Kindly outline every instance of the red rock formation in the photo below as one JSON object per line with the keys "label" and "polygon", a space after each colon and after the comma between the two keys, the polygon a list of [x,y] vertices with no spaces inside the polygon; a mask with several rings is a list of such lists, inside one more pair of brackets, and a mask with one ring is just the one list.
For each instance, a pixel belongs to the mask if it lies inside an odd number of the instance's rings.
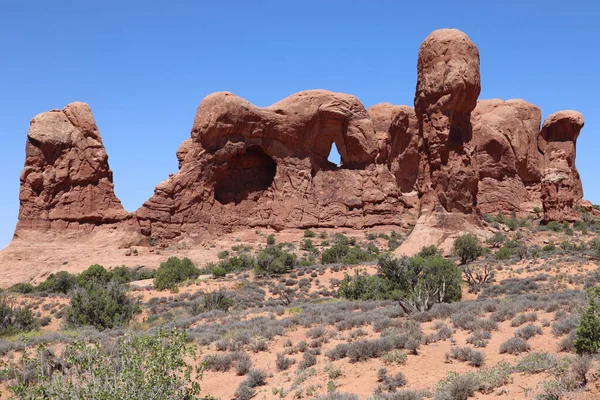
{"label": "red rock formation", "polygon": [[541,112],[539,108],[522,100],[512,100],[504,101],[496,99],[479,101],[473,113],[471,121],[473,126],[473,140],[475,155],[475,163],[478,174],[478,192],[477,201],[478,209],[483,213],[491,213],[499,211],[526,211],[541,205],[540,194],[541,169],[544,159],[537,147],[537,139],[541,118]]}
{"label": "red rock formation", "polygon": [[419,179],[419,191],[421,198],[421,208],[423,212],[428,212],[440,206],[448,212],[472,213],[476,205],[477,185],[477,177],[473,167],[472,154],[465,145],[471,141],[472,135],[470,116],[476,105],[480,89],[479,53],[477,48],[464,33],[453,29],[443,29],[432,32],[423,42],[419,51],[417,85],[415,97],[415,109],[419,124],[419,131],[423,141],[424,158]]}
{"label": "red rock formation", "polygon": [[545,120],[540,133],[538,143],[540,151],[544,154],[545,168],[544,166],[541,190],[541,195],[544,211],[544,220],[549,221],[572,221],[580,219],[576,210],[576,206],[583,196],[583,191],[579,175],[575,165],[576,143],[578,136],[584,124],[583,117],[578,111],[560,111],[551,115]]}
{"label": "red rock formation", "polygon": [[[157,187],[154,195],[136,213],[145,234],[169,238],[206,229],[218,231],[246,227],[299,228],[316,227],[363,227],[386,224],[400,224],[405,204],[394,177],[385,164],[377,164],[378,140],[370,116],[360,102],[352,96],[319,90],[297,93],[267,108],[259,108],[230,93],[216,93],[205,98],[199,106],[194,122],[190,139],[183,143],[177,154],[180,166],[179,172]],[[342,162],[339,167],[327,161],[333,142],[340,153]]]}
{"label": "red rock formation", "polygon": [[[450,28],[432,32],[422,43],[418,57],[415,108],[381,103],[367,109],[353,96],[320,90],[297,93],[262,109],[230,93],[217,93],[207,96],[198,107],[190,138],[184,141],[177,152],[179,171],[157,186],[154,195],[135,213],[127,214],[115,196],[107,156],[89,107],[82,103],[72,103],[63,110],[40,114],[32,120],[27,143],[27,158],[21,178],[21,209],[17,231],[25,229],[55,230],[116,224],[164,240],[203,232],[222,232],[248,227],[294,228],[325,227],[362,228],[377,225],[402,225],[410,207],[419,210],[420,220],[401,251],[413,252],[430,243],[439,245],[463,231],[485,234],[479,222],[480,213],[530,210],[543,202],[547,220],[576,219],[575,206],[582,197],[581,183],[575,165],[575,143],[584,121],[579,113],[566,111],[551,115],[540,130],[541,111],[523,100],[480,100],[479,50],[464,33]],[[341,166],[333,165],[327,159],[334,142],[341,156]]]}
{"label": "red rock formation", "polygon": [[113,223],[124,219],[127,215],[113,191],[112,172],[109,168],[107,155],[90,109],[87,104],[76,102],[68,105],[62,111],[56,110],[40,114],[32,119],[27,137],[25,166],[21,174],[20,205],[19,219],[16,234],[22,229],[57,230],[72,228],[90,227],[96,224]]}
{"label": "red rock formation", "polygon": [[478,176],[473,156],[471,114],[475,108],[480,91],[479,51],[465,33],[452,29],[443,29],[432,32],[424,41],[419,49],[415,103],[415,111],[418,122],[421,160],[417,183],[420,200],[420,218],[411,235],[397,251],[400,254],[413,254],[426,244],[447,245],[453,234],[463,231],[474,231],[478,226],[476,214],[478,187]]}

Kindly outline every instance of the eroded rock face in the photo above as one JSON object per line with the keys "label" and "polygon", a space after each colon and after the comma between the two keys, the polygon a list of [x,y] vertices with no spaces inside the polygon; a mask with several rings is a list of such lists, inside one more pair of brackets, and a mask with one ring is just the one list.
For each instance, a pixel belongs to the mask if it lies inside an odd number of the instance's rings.
{"label": "eroded rock face", "polygon": [[69,228],[91,227],[97,224],[113,223],[123,220],[127,215],[113,191],[112,174],[108,164],[108,158],[100,135],[88,104],[77,102],[68,105],[61,111],[55,110],[37,115],[31,121],[26,144],[26,157],[25,166],[21,174],[20,205],[19,220],[16,233],[21,229],[59,230]]}
{"label": "eroded rock face", "polygon": [[[262,109],[233,94],[222,92],[207,96],[198,107],[190,137],[178,148],[179,171],[157,186],[154,194],[138,211],[127,215],[113,191],[112,176],[104,147],[88,105],[73,102],[64,109],[40,114],[33,119],[28,135],[25,167],[21,177],[21,210],[17,232],[21,229],[66,229],[107,225],[130,229],[165,241],[201,232],[220,233],[248,227],[290,228],[345,227],[357,229],[378,225],[405,225],[411,208],[420,218],[413,232],[398,251],[411,255],[427,244],[446,245],[463,231],[486,235],[480,223],[480,213],[527,211],[543,204],[546,220],[571,220],[577,217],[574,209],[582,197],[581,183],[575,165],[575,144],[584,121],[580,113],[566,110],[549,116],[540,130],[541,114],[539,108],[522,100],[478,100],[480,89],[479,51],[466,34],[447,28],[430,33],[419,49],[414,107],[379,103],[367,109],[352,95],[316,90],[297,93]],[[341,166],[327,160],[334,142],[341,156]]]}
{"label": "eroded rock face", "polygon": [[415,110],[423,143],[422,151],[425,155],[419,178],[419,188],[422,212],[429,212],[440,206],[448,212],[472,213],[476,205],[477,187],[477,177],[473,166],[472,153],[467,145],[472,140],[471,113],[475,108],[480,91],[479,51],[465,33],[452,29],[443,29],[432,32],[423,42],[419,51],[417,73],[417,84],[415,98]]}
{"label": "eroded rock face", "polygon": [[576,206],[583,196],[581,181],[575,165],[576,149],[576,142],[584,123],[583,116],[577,111],[560,111],[547,117],[542,127],[538,140],[539,148],[544,156],[544,167],[541,188],[541,195],[544,211],[544,220],[549,221],[573,221],[579,219],[579,215],[576,211]]}
{"label": "eroded rock face", "polygon": [[[387,224],[400,224],[405,205],[394,177],[385,164],[376,162],[382,144],[375,131],[371,118],[361,103],[352,96],[318,90],[297,93],[267,108],[259,108],[230,93],[217,93],[204,98],[198,109],[190,137],[177,152],[180,165],[180,171],[157,187],[154,195],[136,213],[145,234],[162,237],[174,237],[184,233],[191,234],[199,229],[230,230],[241,227],[303,228],[314,227],[363,227]],[[327,161],[333,142],[341,155],[342,164],[337,166]]]}
{"label": "eroded rock face", "polygon": [[491,213],[499,211],[526,211],[541,205],[540,194],[540,185],[543,162],[543,155],[538,151],[537,140],[541,118],[541,112],[539,108],[527,102],[518,99],[505,101],[495,99],[479,101],[472,115],[474,158],[479,180],[477,201],[478,209],[483,213]]}

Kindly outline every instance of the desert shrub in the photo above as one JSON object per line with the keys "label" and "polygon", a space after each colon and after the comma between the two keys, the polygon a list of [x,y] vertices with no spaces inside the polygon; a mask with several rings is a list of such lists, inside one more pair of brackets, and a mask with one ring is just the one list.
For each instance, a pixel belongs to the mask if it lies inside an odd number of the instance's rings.
{"label": "desert shrub", "polygon": [[446,354],[446,357],[469,363],[469,364],[473,366],[478,367],[482,366],[484,362],[484,355],[479,351],[473,349],[469,347],[452,347],[449,353]]}
{"label": "desert shrub", "polygon": [[473,346],[479,348],[486,347],[488,343],[488,342],[491,338],[491,334],[489,331],[481,330],[475,330],[471,335],[467,337],[466,341],[468,344],[472,344]]}
{"label": "desert shrub", "polygon": [[505,243],[507,239],[505,235],[497,231],[494,235],[487,239],[485,243],[492,247],[493,248],[499,248],[501,247],[503,243]]}
{"label": "desert shrub", "polygon": [[576,333],[574,343],[574,348],[578,354],[595,354],[600,348],[600,309],[598,303],[598,299],[600,296],[600,286],[596,286],[587,290],[589,301],[588,305],[581,315],[581,320],[576,329]]}
{"label": "desert shrub", "polygon": [[297,259],[295,254],[284,250],[282,245],[278,245],[276,246],[271,246],[267,247],[260,252],[256,259],[256,265],[254,269],[256,274],[261,275],[280,274],[288,272],[294,268],[297,264]]}
{"label": "desert shrub", "polygon": [[557,347],[558,351],[565,352],[573,352],[574,350],[574,342],[576,333],[574,329],[564,338],[560,341]]}
{"label": "desert shrub", "polygon": [[318,396],[313,399],[314,400],[359,400],[359,397],[357,395],[350,393],[337,392],[333,391],[335,392],[330,392],[325,395]]}
{"label": "desert shrub", "polygon": [[464,276],[464,280],[469,286],[471,291],[477,291],[479,288],[492,282],[495,276],[495,273],[491,265],[487,263],[485,263],[482,265],[473,264],[469,265],[465,265],[461,268]]}
{"label": "desert shrub", "polygon": [[166,289],[173,290],[177,288],[177,284],[183,282],[188,279],[195,279],[200,275],[200,271],[197,269],[189,258],[180,259],[177,257],[173,256],[166,261],[160,264],[160,265],[156,272],[156,275],[154,279],[154,286],[157,290],[161,291]]}
{"label": "desert shrub", "polygon": [[207,311],[215,310],[228,311],[233,304],[233,299],[227,296],[227,294],[223,289],[216,291],[208,293],[202,298],[202,305],[204,310]]}
{"label": "desert shrub", "polygon": [[67,294],[76,284],[76,276],[65,271],[61,271],[54,274],[50,274],[46,280],[38,285],[37,291],[42,292]]}
{"label": "desert shrub", "polygon": [[394,285],[387,280],[379,276],[371,276],[359,275],[357,270],[353,278],[346,274],[344,278],[341,282],[338,288],[337,297],[344,298],[350,300],[379,300],[394,299],[395,297]]}
{"label": "desert shrub", "polygon": [[316,237],[316,233],[313,231],[309,229],[307,229],[306,231],[305,229],[303,236],[306,238],[312,238]]}
{"label": "desert shrub", "polygon": [[302,359],[298,365],[298,370],[301,371],[306,369],[316,364],[317,360],[316,357],[316,353],[312,350],[306,350],[303,355]]}
{"label": "desert shrub", "polygon": [[560,336],[568,334],[576,329],[579,324],[580,318],[577,314],[568,314],[552,323],[552,332],[554,336]]}
{"label": "desert shrub", "polygon": [[427,311],[436,303],[458,301],[461,297],[462,272],[452,261],[439,257],[415,257],[409,258],[405,257],[397,259],[389,256],[384,256],[379,258],[378,264],[381,275],[392,284],[401,306],[405,312],[410,313],[417,311]]}
{"label": "desert shrub", "polygon": [[537,314],[534,312],[531,312],[527,313],[523,313],[519,314],[511,320],[511,326],[516,327],[523,325],[526,322],[533,322],[537,321]]}
{"label": "desert shrub", "polygon": [[541,335],[542,331],[541,327],[535,325],[530,323],[530,324],[524,326],[520,328],[515,331],[515,336],[527,340],[537,335]]}
{"label": "desert shrub", "polygon": [[382,360],[387,364],[396,364],[403,365],[406,363],[407,359],[407,353],[404,351],[398,349],[394,349],[383,354],[382,356]]}
{"label": "desert shrub", "polygon": [[295,360],[291,358],[286,357],[284,353],[277,353],[276,358],[276,366],[279,371],[283,371],[288,369],[294,364]]}
{"label": "desert shrub", "polygon": [[421,250],[417,255],[418,256],[423,258],[434,257],[442,257],[442,251],[439,249],[434,245],[430,245],[428,246],[424,246]]}
{"label": "desert shrub", "polygon": [[207,369],[215,371],[224,372],[229,371],[233,367],[239,364],[246,364],[251,359],[246,353],[239,351],[229,353],[210,355],[204,359],[204,363]]}
{"label": "desert shrub", "polygon": [[501,247],[496,254],[496,259],[501,260],[506,260],[510,259],[512,255],[510,249],[506,247]]}
{"label": "desert shrub", "polygon": [[106,270],[103,266],[97,264],[93,264],[87,269],[76,276],[76,282],[78,285],[83,287],[91,284],[94,285],[105,285],[112,280],[112,273]]}
{"label": "desert shrub", "polygon": [[87,398],[108,399],[142,399],[193,398],[201,392],[198,383],[199,373],[185,361],[195,357],[195,350],[187,345],[187,334],[183,331],[175,331],[167,332],[160,329],[156,335],[134,335],[128,334],[118,339],[115,346],[108,348],[102,346],[77,342],[67,345],[65,361],[68,368],[63,368],[60,373],[49,373],[43,358],[44,348],[40,347],[35,358],[25,361],[33,367],[34,379],[28,384],[21,382],[9,388],[18,398],[77,399]]}
{"label": "desert shrub", "polygon": [[550,242],[542,247],[542,251],[547,252],[552,252],[556,250],[556,247],[554,243],[552,242]]}
{"label": "desert shrub", "polygon": [[265,385],[266,381],[266,374],[264,371],[257,369],[253,369],[248,372],[245,382],[249,387],[254,388],[256,387]]}
{"label": "desert shrub", "polygon": [[39,323],[35,318],[31,310],[27,307],[20,308],[15,306],[13,302],[5,296],[0,296],[0,336],[10,335],[19,332],[27,332],[36,329]]}
{"label": "desert shrub", "polygon": [[474,396],[479,387],[479,380],[475,374],[462,374],[460,375],[454,374],[444,381],[440,382],[438,389],[435,396],[435,400],[466,400],[470,397]]}
{"label": "desert shrub", "polygon": [[235,398],[241,400],[249,400],[254,397],[255,393],[256,393],[255,389],[249,386],[246,381],[242,381],[236,390],[235,394]]}
{"label": "desert shrub", "polygon": [[274,245],[275,245],[276,241],[275,235],[273,234],[271,234],[267,236],[267,245],[271,246]]}
{"label": "desert shrub", "polygon": [[386,368],[380,368],[377,373],[378,377],[379,384],[376,390],[376,393],[387,392],[395,392],[398,387],[404,386],[408,383],[405,377],[400,371],[393,376],[388,376]]}
{"label": "desert shrub", "polygon": [[530,346],[528,342],[524,339],[520,337],[513,337],[501,344],[500,349],[500,353],[502,354],[506,353],[511,354],[518,354],[526,352],[530,350]]}
{"label": "desert shrub", "polygon": [[28,283],[19,283],[8,288],[8,292],[13,293],[17,293],[26,294],[33,293],[36,289],[37,288],[33,285]]}
{"label": "desert shrub", "polygon": [[556,356],[546,352],[541,353],[539,352],[533,352],[519,359],[517,363],[514,367],[515,372],[525,372],[535,374],[547,371],[553,370],[558,367],[559,361]]}
{"label": "desert shrub", "polygon": [[123,325],[129,322],[133,317],[135,306],[133,302],[127,295],[125,288],[120,284],[113,282],[103,285],[92,281],[85,286],[76,288],[72,293],[70,303],[66,319],[67,323],[72,326],[94,326],[100,330]]}
{"label": "desert shrub", "polygon": [[153,279],[155,276],[155,272],[154,270],[139,268],[134,269],[123,266],[119,266],[114,268],[110,272],[111,276],[111,280],[121,284],[125,284],[134,281],[146,279]]}
{"label": "desert shrub", "polygon": [[582,387],[586,386],[588,382],[587,375],[592,363],[593,359],[591,356],[586,354],[587,355],[580,355],[573,358],[571,364],[571,374],[576,383],[578,387]]}
{"label": "desert shrub", "polygon": [[466,264],[475,260],[483,254],[483,250],[477,237],[472,234],[466,234],[458,237],[454,242],[454,247],[453,247],[455,254],[459,257],[461,264]]}
{"label": "desert shrub", "polygon": [[234,368],[235,370],[237,375],[240,376],[247,374],[252,366],[252,363],[249,357],[242,357],[234,361]]}

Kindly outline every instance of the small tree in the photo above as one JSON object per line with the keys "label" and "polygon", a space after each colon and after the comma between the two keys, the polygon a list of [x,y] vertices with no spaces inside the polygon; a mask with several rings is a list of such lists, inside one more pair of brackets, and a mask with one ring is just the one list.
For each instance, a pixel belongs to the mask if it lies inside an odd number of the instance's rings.
{"label": "small tree", "polygon": [[596,286],[587,290],[589,301],[588,307],[584,311],[581,317],[581,320],[576,330],[576,334],[574,342],[574,348],[578,354],[595,354],[600,348],[600,309],[597,301],[600,296],[600,286]]}
{"label": "small tree", "polygon": [[183,282],[188,279],[195,279],[200,275],[200,271],[197,269],[189,258],[180,259],[174,256],[169,258],[166,262],[161,263],[156,273],[154,281],[154,285],[157,290],[164,290],[166,289],[175,290],[178,283]]}
{"label": "small tree", "polygon": [[135,308],[133,301],[127,295],[125,288],[117,283],[112,282],[107,285],[102,285],[93,281],[85,286],[76,288],[72,294],[71,301],[66,320],[71,326],[95,326],[98,330],[124,325],[132,319]]}
{"label": "small tree", "polygon": [[285,273],[293,269],[297,263],[297,259],[295,254],[283,250],[280,244],[276,246],[270,246],[266,248],[257,256],[256,261],[255,272],[259,275],[280,274]]}
{"label": "small tree", "polygon": [[471,234],[465,234],[458,237],[454,242],[454,250],[455,254],[459,257],[461,264],[466,264],[470,262],[474,261],[483,254],[483,249],[481,246],[479,241],[475,235]]}

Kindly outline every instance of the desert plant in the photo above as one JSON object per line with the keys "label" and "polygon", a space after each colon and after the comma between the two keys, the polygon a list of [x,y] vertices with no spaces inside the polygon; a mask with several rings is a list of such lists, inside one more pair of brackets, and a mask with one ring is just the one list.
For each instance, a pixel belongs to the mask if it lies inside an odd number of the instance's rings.
{"label": "desert plant", "polygon": [[85,326],[90,325],[95,327],[100,330],[126,324],[132,319],[135,309],[134,303],[127,295],[125,288],[121,285],[115,282],[111,282],[106,285],[102,285],[93,281],[85,286],[76,288],[72,294],[66,320],[69,325],[74,326]]}
{"label": "desert plant", "polygon": [[174,290],[177,288],[177,284],[183,282],[188,279],[195,279],[200,275],[200,271],[197,269],[189,258],[180,259],[177,257],[173,256],[166,261],[160,264],[154,279],[154,285],[156,289],[160,291],[165,289]]}
{"label": "desert plant", "polygon": [[259,275],[281,274],[291,271],[297,264],[296,254],[283,250],[283,246],[280,245],[267,247],[260,252],[256,259],[255,273]]}
{"label": "desert plant", "polygon": [[501,344],[500,349],[501,354],[505,353],[512,354],[519,354],[530,350],[530,346],[528,342],[524,339],[520,337],[514,337]]}
{"label": "desert plant", "polygon": [[78,399],[86,398],[107,399],[123,399],[127,400],[142,399],[192,398],[199,394],[200,388],[197,380],[201,378],[203,364],[195,370],[185,360],[194,358],[195,352],[192,347],[186,346],[187,336],[185,332],[175,330],[167,332],[160,329],[156,335],[134,335],[128,334],[117,340],[116,347],[111,350],[99,345],[77,342],[68,345],[65,351],[64,364],[69,368],[46,368],[43,359],[46,349],[39,347],[36,359],[25,358],[24,363],[33,363],[35,377],[29,384],[19,383],[9,388],[19,398]]}
{"label": "desert plant", "polygon": [[578,354],[595,354],[600,348],[600,309],[597,301],[600,296],[600,286],[596,286],[587,290],[587,292],[589,299],[588,305],[581,315],[581,320],[576,329],[576,334],[574,342],[574,348]]}
{"label": "desert plant", "polygon": [[471,234],[466,234],[458,237],[454,242],[454,250],[455,254],[459,257],[461,264],[466,264],[475,260],[481,255],[483,254],[483,249],[481,246],[479,241],[475,235]]}

